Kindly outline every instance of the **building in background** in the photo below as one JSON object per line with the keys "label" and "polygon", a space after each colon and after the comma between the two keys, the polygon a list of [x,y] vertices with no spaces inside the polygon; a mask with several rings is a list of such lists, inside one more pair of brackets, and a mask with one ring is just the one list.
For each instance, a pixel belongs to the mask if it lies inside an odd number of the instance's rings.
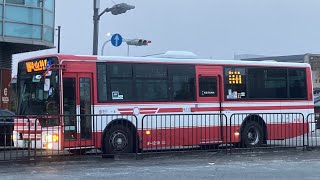
{"label": "building in background", "polygon": [[234,60],[238,60],[252,58],[258,58],[263,57],[265,56],[253,54],[234,54]]}
{"label": "building in background", "polygon": [[0,98],[1,99],[0,108],[9,108],[10,95],[9,86],[11,79],[12,57],[13,54],[47,49],[54,47],[54,35],[55,27],[54,23],[55,19],[55,0],[0,0],[0,72],[0,89],[1,93]]}
{"label": "building in background", "polygon": [[315,110],[316,112],[320,112],[320,54],[314,54],[309,53],[305,54],[297,55],[279,56],[275,56],[251,58],[243,58],[240,60],[256,61],[260,61],[273,60],[279,62],[291,62],[304,63],[308,63],[311,65],[313,82],[314,94]]}

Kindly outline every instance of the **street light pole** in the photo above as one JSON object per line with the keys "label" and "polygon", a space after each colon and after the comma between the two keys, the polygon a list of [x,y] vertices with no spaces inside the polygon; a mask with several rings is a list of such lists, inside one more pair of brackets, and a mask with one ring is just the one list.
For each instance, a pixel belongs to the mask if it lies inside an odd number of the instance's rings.
{"label": "street light pole", "polygon": [[93,55],[97,55],[98,53],[98,42],[99,26],[99,22],[100,18],[104,13],[111,12],[111,14],[116,15],[122,14],[129,10],[133,9],[136,7],[125,3],[116,4],[110,8],[107,8],[99,14],[100,4],[100,0],[94,0],[94,12],[93,19],[94,23],[93,36]]}
{"label": "street light pole", "polygon": [[61,34],[61,26],[58,26],[58,30],[57,28],[58,32],[58,53],[60,53],[60,40],[61,36],[60,38]]}
{"label": "street light pole", "polygon": [[106,41],[105,41],[101,49],[101,54],[103,57],[103,52],[106,44],[112,40],[110,39]]}
{"label": "street light pole", "polygon": [[130,45],[127,44],[127,56],[129,56],[130,50]]}
{"label": "street light pole", "polygon": [[93,19],[94,23],[93,36],[93,55],[97,55],[98,47],[98,41],[99,25],[99,12],[100,4],[100,0],[94,0],[94,12]]}

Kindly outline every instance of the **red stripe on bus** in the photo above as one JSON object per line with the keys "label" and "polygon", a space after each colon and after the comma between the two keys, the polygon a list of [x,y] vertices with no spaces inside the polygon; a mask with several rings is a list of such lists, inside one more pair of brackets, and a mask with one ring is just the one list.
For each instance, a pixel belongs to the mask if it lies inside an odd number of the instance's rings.
{"label": "red stripe on bus", "polygon": [[132,108],[119,108],[118,111],[132,111],[134,109]]}
{"label": "red stripe on bus", "polygon": [[238,110],[242,111],[243,110],[279,110],[296,109],[312,109],[315,107],[312,105],[305,105],[301,106],[261,106],[247,107],[249,106],[243,107],[223,107],[223,110],[226,110],[227,109],[232,111],[233,109],[234,111]]}
{"label": "red stripe on bus", "polygon": [[142,111],[145,110],[151,110],[155,111],[159,109],[157,108],[140,108],[138,109]]}
{"label": "red stripe on bus", "polygon": [[[236,125],[234,126],[225,126],[189,127],[172,128],[156,129],[146,129],[142,131],[140,128],[138,132],[139,137],[143,137],[140,142],[139,147],[143,149],[146,148],[155,148],[162,147],[171,148],[176,146],[180,146],[208,144],[220,144],[234,142],[239,142],[240,136],[235,135],[235,132],[239,132],[240,125]],[[266,124],[267,132],[267,140],[281,140],[299,136],[304,134],[311,130],[309,128],[309,123],[288,123],[284,124]],[[103,136],[102,132],[93,132],[94,140],[90,143],[83,143],[82,146],[89,145],[93,142],[96,146],[96,148],[100,148]],[[78,147],[80,143],[72,143],[69,142],[64,144],[64,147]],[[150,131],[147,136],[147,131]]]}
{"label": "red stripe on bus", "polygon": [[[222,107],[222,110],[225,111],[227,110],[232,111],[237,111],[256,110],[279,110],[298,109],[312,109],[315,107],[312,105],[306,105],[298,106],[300,105],[296,106],[261,106],[247,107],[249,106],[241,107]],[[191,112],[201,112],[216,111],[220,111],[220,107],[198,107],[196,108],[191,108]],[[172,113],[183,112],[183,108],[160,108],[158,112],[156,113]],[[140,114],[155,114],[155,111],[140,111]],[[131,111],[120,111],[120,114],[127,114],[131,115],[134,113]]]}
{"label": "red stripe on bus", "polygon": [[28,126],[28,123],[14,123],[14,126],[23,126],[21,127],[25,126]]}
{"label": "red stripe on bus", "polygon": [[[222,107],[223,112],[224,111],[226,110],[233,111],[237,111],[254,110],[280,110],[297,109],[312,109],[315,107],[312,105],[303,105],[301,106],[256,106],[252,107],[248,106],[242,107]],[[196,112],[213,111],[219,111],[220,109],[220,107],[200,107],[196,108],[191,108],[191,112]]]}
{"label": "red stripe on bus", "polygon": [[191,112],[196,112],[211,111],[219,111],[220,109],[220,107],[200,107],[196,108],[191,108]]}
{"label": "red stripe on bus", "polygon": [[122,112],[124,111],[121,112],[120,110],[120,114],[125,115],[133,115],[133,114],[132,110],[131,112]]}
{"label": "red stripe on bus", "polygon": [[30,131],[26,129],[27,130],[20,130],[18,129],[17,131],[18,133],[27,134],[33,135],[38,134],[42,134],[42,131],[40,130],[34,131],[36,130],[30,130]]}
{"label": "red stripe on bus", "polygon": [[41,138],[22,138],[22,140],[41,140]]}
{"label": "red stripe on bus", "polygon": [[140,114],[155,114],[157,112],[155,111],[147,111],[143,112],[140,112]]}
{"label": "red stripe on bus", "polygon": [[183,112],[183,108],[160,108],[158,112],[159,113],[163,113],[178,112]]}

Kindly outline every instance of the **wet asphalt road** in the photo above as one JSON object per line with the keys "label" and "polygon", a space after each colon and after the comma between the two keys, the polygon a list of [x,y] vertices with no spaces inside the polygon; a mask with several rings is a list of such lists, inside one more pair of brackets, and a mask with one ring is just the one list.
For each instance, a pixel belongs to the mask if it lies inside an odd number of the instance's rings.
{"label": "wet asphalt road", "polygon": [[[118,179],[131,179],[135,180],[146,179],[158,179],[162,180],[175,179],[187,180],[196,179],[269,179],[267,180],[276,179],[315,179],[320,180],[320,150],[306,151],[291,149],[274,150],[273,149],[251,152],[245,151],[235,152],[231,155],[222,150],[221,152],[211,152],[175,154],[168,153],[160,155],[152,155],[140,160],[135,160],[134,158],[108,159],[104,159],[99,156],[85,156],[81,159],[74,157],[67,157],[69,160],[64,160],[65,157],[59,157],[59,161],[52,160],[48,163],[46,159],[37,163],[38,164],[14,162],[9,164],[2,162],[3,160],[16,159],[27,157],[27,151],[13,151],[11,154],[6,151],[0,151],[0,180],[5,179],[52,179],[56,180],[65,179],[86,179],[84,180],[99,179],[115,180]],[[309,147],[320,147],[320,130],[310,134],[309,139]],[[302,141],[302,137],[293,140],[279,141],[283,147],[300,145]],[[42,152],[38,155],[47,155]],[[272,141],[273,145],[279,143]]]}
{"label": "wet asphalt road", "polygon": [[249,153],[249,152],[239,154],[211,153],[191,153],[175,155],[157,155],[146,157],[141,160],[137,160],[129,158],[115,160],[113,159],[104,159],[97,157],[87,157],[84,159],[69,159],[66,161],[42,162],[25,164],[18,163],[0,164],[0,179],[70,179],[105,179],[109,180],[120,179],[132,179],[136,180],[145,179],[158,179],[162,180],[175,179],[187,180],[196,179],[269,179],[267,180],[276,179],[320,179],[320,151],[283,150],[281,151],[274,151]]}

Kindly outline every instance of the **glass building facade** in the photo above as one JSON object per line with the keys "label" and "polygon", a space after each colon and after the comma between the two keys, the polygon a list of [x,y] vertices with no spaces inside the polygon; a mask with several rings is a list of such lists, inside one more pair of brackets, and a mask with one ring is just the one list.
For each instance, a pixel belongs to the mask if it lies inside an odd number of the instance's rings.
{"label": "glass building facade", "polygon": [[55,18],[55,0],[0,0],[0,108],[8,108],[10,95],[8,97],[3,93],[5,89],[9,89],[9,83],[11,79],[12,61],[12,56],[13,54],[54,48]]}
{"label": "glass building facade", "polygon": [[2,37],[6,37],[23,38],[31,40],[36,40],[40,41],[39,44],[47,44],[53,46],[54,37],[55,1],[53,0],[0,0],[0,34]]}

